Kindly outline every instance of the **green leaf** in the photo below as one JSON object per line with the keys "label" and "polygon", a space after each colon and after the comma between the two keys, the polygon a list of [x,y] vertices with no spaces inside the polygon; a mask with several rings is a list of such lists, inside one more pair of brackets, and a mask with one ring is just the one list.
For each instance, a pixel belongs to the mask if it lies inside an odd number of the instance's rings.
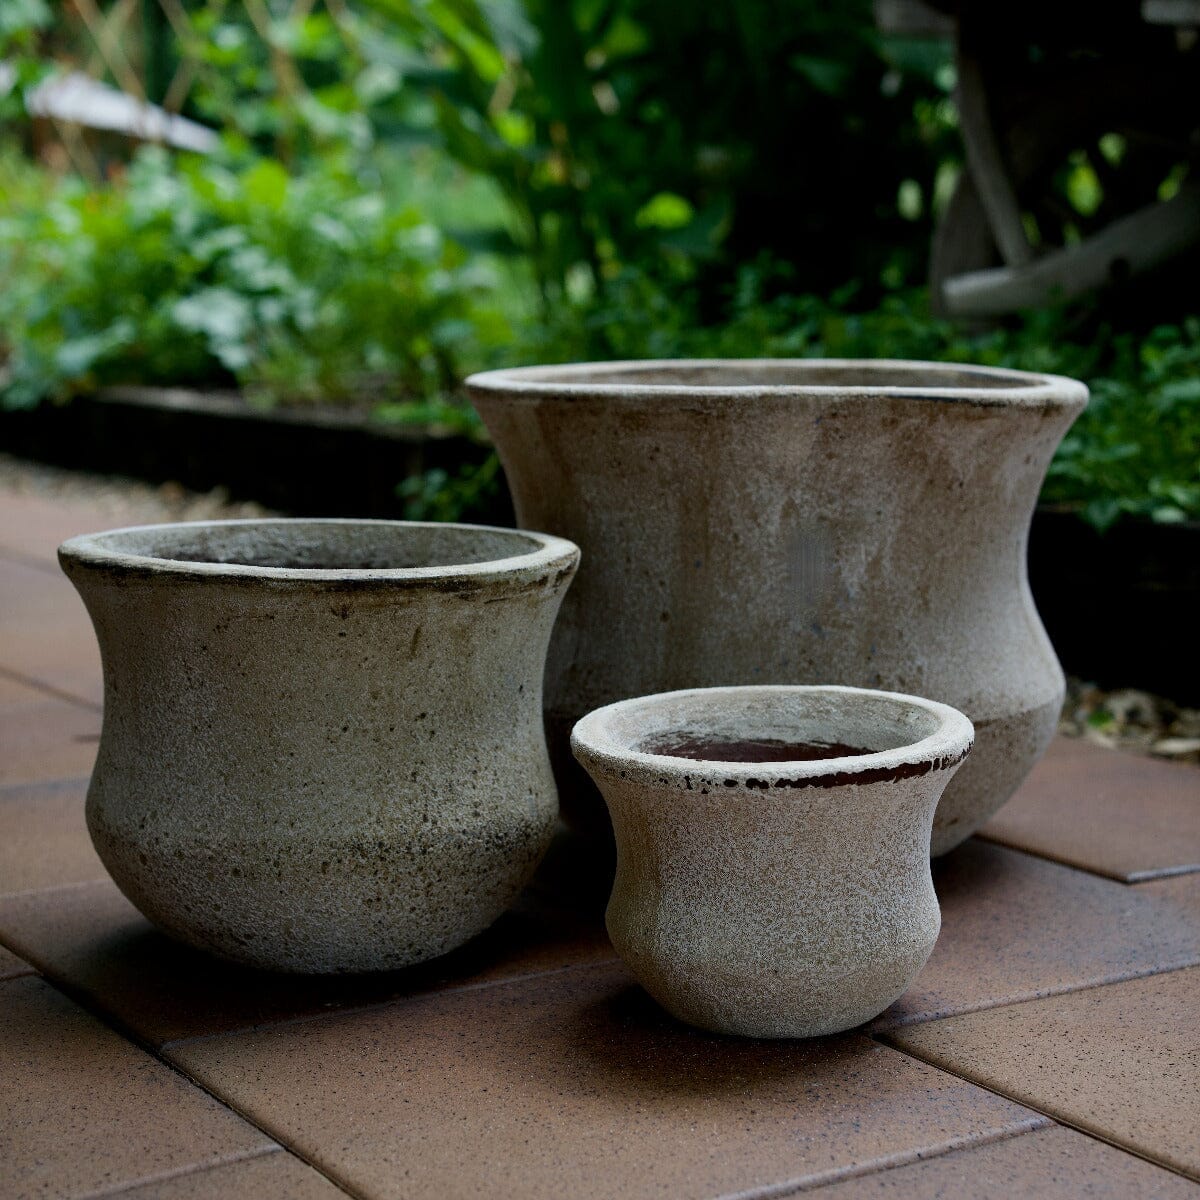
{"label": "green leaf", "polygon": [[636,214],[635,223],[639,228],[670,230],[682,229],[692,221],[695,212],[692,206],[684,197],[668,192],[660,192],[651,198]]}
{"label": "green leaf", "polygon": [[250,205],[257,207],[278,210],[282,208],[287,198],[289,182],[287,172],[279,163],[269,159],[261,160],[242,174],[240,182],[245,199]]}
{"label": "green leaf", "polygon": [[227,288],[213,287],[203,289],[193,295],[179,299],[173,306],[172,315],[175,322],[182,329],[203,334],[214,341],[224,343],[237,341],[249,334],[253,321],[252,307],[246,298]]}
{"label": "green leaf", "polygon": [[801,75],[816,89],[828,95],[837,96],[842,93],[849,79],[850,70],[845,61],[802,54],[794,54],[788,60],[789,66]]}
{"label": "green leaf", "polygon": [[89,373],[97,362],[133,341],[134,329],[130,320],[116,321],[111,327],[96,333],[69,338],[62,342],[55,353],[54,362],[56,370],[68,379],[77,379]]}

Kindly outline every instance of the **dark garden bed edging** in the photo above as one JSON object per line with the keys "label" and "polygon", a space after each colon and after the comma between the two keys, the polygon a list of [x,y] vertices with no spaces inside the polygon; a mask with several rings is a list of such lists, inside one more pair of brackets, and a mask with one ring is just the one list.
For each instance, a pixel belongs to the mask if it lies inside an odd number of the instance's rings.
{"label": "dark garden bed edging", "polygon": [[1134,687],[1166,696],[1184,705],[1200,705],[1200,673],[1196,669],[1196,630],[1200,606],[1200,522],[1162,524],[1139,518],[1125,518],[1101,535],[1069,509],[1040,506],[1032,525],[1029,547],[1029,580],[1040,614],[1066,671],[1103,686]]}
{"label": "dark garden bed edging", "polygon": [[[113,387],[63,404],[0,413],[0,448],[20,456],[65,467],[134,477],[157,483],[172,481],[201,492],[224,486],[234,499],[253,500],[290,514],[394,518],[404,516],[404,504],[395,491],[400,481],[436,467],[452,472],[462,464],[482,462],[490,452],[488,445],[461,435],[374,420],[365,413],[328,408],[263,409],[250,406],[235,393],[206,393],[187,389]],[[513,523],[506,493],[502,493],[489,516],[498,523]]]}

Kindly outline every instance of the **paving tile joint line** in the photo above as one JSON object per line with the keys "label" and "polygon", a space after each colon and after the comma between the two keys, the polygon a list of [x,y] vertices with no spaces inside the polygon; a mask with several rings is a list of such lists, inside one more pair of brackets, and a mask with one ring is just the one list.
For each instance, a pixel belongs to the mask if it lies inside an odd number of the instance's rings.
{"label": "paving tile joint line", "polygon": [[942,1144],[922,1149],[904,1151],[852,1166],[835,1168],[812,1175],[737,1192],[723,1193],[714,1200],[783,1200],[788,1196],[815,1190],[845,1180],[868,1177],[918,1162],[934,1160],[953,1153],[968,1151],[1030,1134],[1054,1126],[1056,1122],[1042,1113],[1027,1118],[1014,1127],[977,1136],[951,1139]]}
{"label": "paving tile joint line", "polygon": [[171,1181],[276,1154],[288,1153],[282,1146],[275,1144],[231,1154],[209,1163],[189,1164],[182,1167],[168,1170],[134,1180],[87,1192],[77,1196],[73,1200],[104,1200],[146,1187]]}
{"label": "paving tile joint line", "polygon": [[900,1018],[893,1023],[875,1030],[867,1030],[868,1036],[889,1041],[892,1032],[920,1025],[927,1025],[985,1012],[991,1012],[1027,1004],[1033,1004],[1057,997],[1099,989],[1200,967],[1200,952],[1178,960],[1129,971],[1100,980],[1057,986],[1033,993],[990,1002],[985,1001],[936,1015],[917,1014]]}
{"label": "paving tile joint line", "polygon": [[158,1048],[163,1052],[227,1037],[235,1037],[314,1022],[335,1019],[344,1015],[357,1015],[380,1011],[437,996],[454,995],[517,984],[530,980],[612,965],[617,959],[615,952],[610,958],[575,963],[498,978],[430,988],[360,1005],[350,1004],[325,1011],[303,1013],[292,1017],[169,1040],[158,1044]]}

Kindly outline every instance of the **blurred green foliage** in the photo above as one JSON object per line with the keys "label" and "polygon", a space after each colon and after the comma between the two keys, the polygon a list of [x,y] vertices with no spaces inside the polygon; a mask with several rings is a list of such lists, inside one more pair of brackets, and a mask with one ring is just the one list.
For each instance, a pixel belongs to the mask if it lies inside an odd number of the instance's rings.
{"label": "blurred green foliage", "polygon": [[[48,176],[10,149],[0,156],[0,402],[21,407],[114,382],[240,387],[256,401],[369,403],[382,418],[479,432],[455,389],[465,371],[502,362],[624,357],[824,355],[972,360],[1077,375],[1092,385],[1093,403],[1062,444],[1044,498],[1076,506],[1098,527],[1131,513],[1163,521],[1200,519],[1200,327],[1196,320],[1140,330],[1085,309],[1036,314],[979,334],[931,318],[921,283],[933,221],[959,166],[950,65],[944,45],[880,36],[866,0],[835,6],[789,0],[722,0],[687,7],[670,0],[360,0],[318,5],[296,18],[288,4],[267,0],[268,27],[254,24],[248,6],[188,0],[191,31],[169,42],[161,79],[186,58],[196,69],[185,113],[222,131],[222,150],[207,161],[146,148],[99,182]],[[16,0],[0,7],[0,58],[10,65],[0,116],[18,131],[21,93],[48,70],[38,48],[53,19],[45,0]],[[499,484],[496,462],[407,481],[402,492],[410,516],[443,519],[478,510]],[[1091,202],[1082,176],[1076,202]]]}
{"label": "blurred green foliage", "polygon": [[389,12],[441,67],[419,77],[432,100],[442,144],[460,162],[499,181],[519,221],[518,234],[548,305],[601,293],[626,264],[672,282],[698,280],[703,293],[730,277],[737,264],[767,248],[777,257],[797,264],[804,289],[821,291],[856,277],[870,294],[922,277],[936,173],[956,153],[948,49],[937,43],[882,38],[874,28],[869,0],[831,6],[782,0],[726,0],[683,6],[671,0],[455,0],[370,0],[373,9]]}
{"label": "blurred green foliage", "polygon": [[290,402],[403,400],[452,390],[460,375],[460,358],[505,336],[507,327],[491,302],[494,282],[486,270],[413,207],[394,207],[344,169],[315,162],[302,174],[290,175],[273,159],[252,157],[240,163],[171,158],[159,148],[141,150],[121,185],[95,189],[75,179],[51,186],[10,157],[0,159],[0,187],[11,200],[0,216],[0,328],[9,347],[2,388],[5,405],[17,408],[113,382],[241,386],[251,398],[285,398]]}

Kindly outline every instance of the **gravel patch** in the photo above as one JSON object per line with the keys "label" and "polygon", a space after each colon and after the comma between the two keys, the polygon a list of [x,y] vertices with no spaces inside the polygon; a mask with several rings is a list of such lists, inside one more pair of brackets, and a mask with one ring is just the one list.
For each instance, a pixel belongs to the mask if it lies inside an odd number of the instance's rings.
{"label": "gravel patch", "polygon": [[281,515],[253,501],[233,501],[226,489],[219,487],[205,493],[190,491],[174,481],[157,485],[123,477],[95,475],[22,460],[7,454],[0,454],[0,492],[60,499],[74,503],[86,503],[101,521],[108,515],[123,521],[131,510],[136,510],[145,522],[247,518]]}
{"label": "gravel patch", "polygon": [[1135,689],[1104,690],[1094,684],[1071,678],[1068,682],[1067,695],[1060,723],[1060,733],[1089,740],[1109,747],[1200,765],[1200,709],[1181,706],[1168,699]]}

